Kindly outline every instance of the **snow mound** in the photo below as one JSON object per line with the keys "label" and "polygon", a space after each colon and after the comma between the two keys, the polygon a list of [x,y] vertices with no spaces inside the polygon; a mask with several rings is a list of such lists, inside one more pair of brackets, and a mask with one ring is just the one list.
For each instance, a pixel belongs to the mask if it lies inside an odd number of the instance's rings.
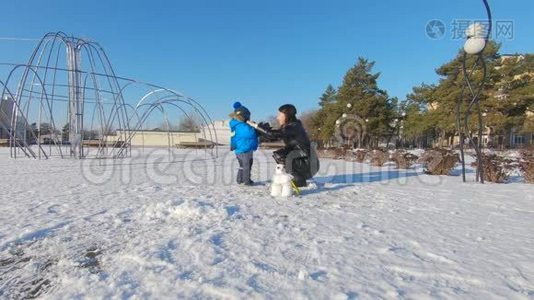
{"label": "snow mound", "polygon": [[226,215],[226,210],[223,208],[216,208],[213,204],[203,201],[195,199],[181,199],[179,198],[167,201],[160,201],[144,205],[139,211],[139,219],[143,222],[169,222],[178,221],[189,222],[193,220],[198,220],[202,218],[221,219]]}

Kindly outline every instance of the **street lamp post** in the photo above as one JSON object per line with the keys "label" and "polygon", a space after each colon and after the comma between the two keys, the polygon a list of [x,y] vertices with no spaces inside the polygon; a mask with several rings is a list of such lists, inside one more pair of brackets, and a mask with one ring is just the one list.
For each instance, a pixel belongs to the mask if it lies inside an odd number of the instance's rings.
{"label": "street lamp post", "polygon": [[[490,8],[487,0],[483,0],[488,19],[488,28],[486,33],[483,26],[479,23],[471,24],[466,31],[466,35],[467,39],[464,45],[464,52],[462,62],[462,71],[464,79],[464,85],[462,88],[460,96],[457,102],[455,114],[456,114],[456,125],[459,136],[460,151],[462,168],[462,178],[465,183],[466,179],[464,145],[464,137],[466,137],[475,150],[477,158],[476,181],[484,182],[484,178],[482,162],[482,133],[483,127],[482,114],[480,104],[480,96],[487,78],[487,70],[483,52],[490,38],[492,26],[492,17]],[[478,128],[476,142],[469,127],[469,119],[474,109],[477,117]],[[479,85],[476,87],[472,81],[472,75],[478,65],[482,67],[482,79]],[[468,72],[467,61],[468,55],[475,55],[476,59],[472,68]],[[464,114],[462,116],[461,109],[464,104],[464,98],[466,91],[470,94]]]}

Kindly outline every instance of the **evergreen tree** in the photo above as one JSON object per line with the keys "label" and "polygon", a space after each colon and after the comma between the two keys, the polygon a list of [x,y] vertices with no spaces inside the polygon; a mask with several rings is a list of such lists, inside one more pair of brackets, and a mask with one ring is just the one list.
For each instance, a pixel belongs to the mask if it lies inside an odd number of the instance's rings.
{"label": "evergreen tree", "polygon": [[[390,98],[385,91],[380,89],[377,82],[381,73],[373,73],[375,63],[360,57],[354,66],[346,72],[342,85],[336,90],[330,84],[319,99],[320,109],[312,116],[310,124],[314,139],[325,142],[332,141],[336,133],[336,122],[344,113],[356,115],[365,121],[367,137],[362,145],[376,146],[380,139],[389,139],[399,132],[410,144],[421,147],[431,146],[430,140],[444,145],[452,143],[457,135],[456,112],[458,101],[462,100],[461,117],[465,116],[466,108],[473,99],[469,89],[465,88],[465,81],[463,69],[464,52],[462,48],[453,59],[436,69],[436,73],[440,78],[436,84],[430,85],[423,83],[415,88],[399,106],[397,98]],[[499,55],[500,44],[490,41],[484,50],[483,56],[486,63],[486,79],[479,95],[481,110],[483,117],[483,131],[489,128],[492,135],[506,136],[511,133],[522,134],[531,134],[534,130],[534,55],[530,54],[510,56],[505,59]],[[478,90],[482,81],[484,73],[480,65],[474,68],[477,56],[468,55],[466,65],[470,74],[470,81],[474,89]],[[473,107],[469,120],[470,133],[478,132],[477,111]],[[406,114],[401,116],[400,110]]]}
{"label": "evergreen tree", "polygon": [[51,134],[52,132],[52,128],[50,124],[44,122],[40,124],[40,126],[39,131],[41,135]]}
{"label": "evergreen tree", "polygon": [[68,122],[63,126],[62,131],[62,141],[67,141],[69,140],[70,130],[70,126]]}
{"label": "evergreen tree", "polygon": [[391,134],[392,130],[390,124],[394,118],[395,104],[393,100],[388,97],[387,93],[379,88],[377,83],[380,73],[375,73],[371,72],[376,62],[371,62],[364,58],[360,57],[357,62],[346,74],[344,78],[343,83],[338,90],[338,101],[342,110],[350,103],[351,105],[349,112],[358,116],[366,121],[366,130],[367,136],[364,144],[377,146],[380,138]]}
{"label": "evergreen tree", "polygon": [[401,120],[403,128],[401,133],[407,144],[420,148],[426,146],[426,138],[435,136],[438,130],[437,127],[438,120],[441,116],[436,111],[436,101],[434,94],[436,87],[435,85],[428,85],[423,83],[419,86],[413,88],[412,93],[408,94],[407,98],[402,105],[402,110],[405,114]]}
{"label": "evergreen tree", "polygon": [[[456,118],[455,114],[457,103],[462,95],[462,90],[465,80],[462,70],[462,63],[464,54],[463,50],[459,50],[455,58],[438,68],[436,72],[440,77],[439,83],[432,85],[423,84],[414,88],[412,93],[408,95],[407,99],[409,103],[417,104],[420,108],[425,107],[421,120],[422,124],[408,123],[408,126],[419,126],[428,130],[430,137],[437,138],[440,144],[450,143],[452,138],[457,134]],[[496,83],[500,80],[500,76],[497,70],[499,65],[497,53],[500,45],[494,42],[489,42],[484,51],[484,56],[486,60],[487,69],[487,77],[481,93],[479,96],[482,111],[487,112],[491,111],[491,102],[487,100],[492,96]],[[475,89],[479,86],[482,80],[483,73],[480,67],[472,71],[471,81]],[[463,95],[463,104],[461,114],[463,115],[468,104],[472,99],[470,94],[466,88]],[[473,108],[469,126],[472,132],[476,132],[477,126],[475,115],[477,111]],[[477,56],[468,56],[466,66],[473,66]],[[412,129],[408,127],[406,130],[408,132]]]}
{"label": "evergreen tree", "polygon": [[490,123],[495,127],[496,131],[504,132],[508,132],[512,129],[519,129],[518,133],[534,133],[534,55],[528,54],[523,56],[516,55],[509,58],[503,59],[499,69],[501,80],[497,85],[495,95],[493,99],[493,109],[495,113],[491,115]]}
{"label": "evergreen tree", "polygon": [[[396,100],[388,97],[387,93],[379,88],[377,83],[380,73],[373,73],[372,70],[375,63],[360,57],[355,65],[347,71],[342,84],[339,88],[333,100],[332,99],[334,88],[328,88],[320,98],[322,105],[321,109],[314,115],[313,122],[318,131],[316,135],[322,141],[327,142],[334,137],[336,129],[336,122],[344,113],[357,115],[362,120],[368,120],[363,124],[359,124],[366,127],[366,131],[368,135],[365,140],[365,144],[369,144],[378,145],[378,139],[392,134],[393,130],[390,125],[395,116]],[[322,101],[327,99],[331,101]],[[350,107],[346,106],[350,103]]]}
{"label": "evergreen tree", "polygon": [[322,107],[329,103],[333,103],[336,101],[336,97],[337,93],[336,91],[331,84],[329,84],[326,89],[325,91],[319,99],[319,105]]}

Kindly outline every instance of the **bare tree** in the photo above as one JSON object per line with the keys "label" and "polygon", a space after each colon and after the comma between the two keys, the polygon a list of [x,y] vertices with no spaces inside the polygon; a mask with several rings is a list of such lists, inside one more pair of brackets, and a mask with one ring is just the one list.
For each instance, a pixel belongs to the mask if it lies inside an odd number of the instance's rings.
{"label": "bare tree", "polygon": [[301,114],[299,119],[301,120],[302,124],[308,133],[310,134],[314,132],[314,129],[313,118],[316,113],[316,111],[306,111]]}
{"label": "bare tree", "polygon": [[199,122],[194,118],[193,117],[189,117],[183,116],[180,120],[178,124],[178,129],[179,131],[190,132],[196,132],[200,130]]}
{"label": "bare tree", "polygon": [[276,116],[272,115],[270,116],[268,116],[265,120],[261,121],[264,122],[268,123],[271,127],[279,127],[279,124],[277,120]]}

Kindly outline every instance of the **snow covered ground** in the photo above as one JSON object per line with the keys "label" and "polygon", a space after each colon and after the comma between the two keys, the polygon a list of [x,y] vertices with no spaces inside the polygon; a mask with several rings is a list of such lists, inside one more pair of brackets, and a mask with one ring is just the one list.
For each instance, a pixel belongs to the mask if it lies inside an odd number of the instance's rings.
{"label": "snow covered ground", "polygon": [[268,181],[275,169],[268,151],[256,152],[253,178],[262,184],[252,187],[235,186],[236,159],[227,149],[221,149],[219,158],[212,160],[201,151],[176,150],[170,164],[166,149],[136,151],[133,158],[116,161],[89,159],[82,161],[54,159],[49,160],[9,159],[7,149],[0,149],[0,298],[43,296],[51,298],[149,297],[250,298],[333,298],[338,299],[399,298],[422,299],[430,298],[523,299],[534,298],[534,187],[517,180],[509,184],[474,184],[472,169],[469,175],[470,183],[463,184],[459,176],[424,176],[421,170],[396,170],[391,166],[379,168],[364,164],[324,160],[317,178],[318,188],[305,190],[302,196],[289,199],[273,199],[268,194]]}

